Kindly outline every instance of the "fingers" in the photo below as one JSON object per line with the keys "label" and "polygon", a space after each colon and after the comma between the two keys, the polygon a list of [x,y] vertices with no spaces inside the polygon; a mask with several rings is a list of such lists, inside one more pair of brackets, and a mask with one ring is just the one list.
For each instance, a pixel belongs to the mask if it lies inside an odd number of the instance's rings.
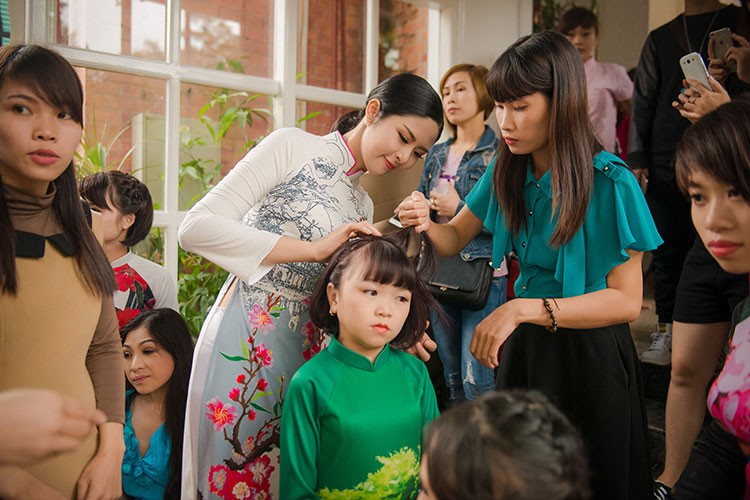
{"label": "fingers", "polygon": [[419,343],[417,343],[414,347],[414,353],[421,361],[426,362],[431,358],[431,354],[424,348],[423,344]]}

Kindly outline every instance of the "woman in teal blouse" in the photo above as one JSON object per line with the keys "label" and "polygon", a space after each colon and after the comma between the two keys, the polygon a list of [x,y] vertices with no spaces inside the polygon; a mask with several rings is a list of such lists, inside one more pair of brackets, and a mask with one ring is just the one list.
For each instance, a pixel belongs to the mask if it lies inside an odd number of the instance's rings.
{"label": "woman in teal blouse", "polygon": [[[493,233],[493,260],[497,261],[513,249],[519,256],[520,275],[515,285],[516,299],[503,304],[478,325],[470,350],[485,365],[498,368],[497,387],[538,389],[567,414],[584,436],[592,469],[594,498],[621,499],[644,499],[651,495],[647,432],[640,371],[628,324],[639,315],[642,301],[641,253],[662,243],[636,179],[617,157],[601,150],[587,116],[585,72],[578,51],[560,34],[546,32],[521,38],[496,60],[487,78],[488,89],[496,104],[496,115],[502,137],[496,159],[466,198],[466,206],[447,224],[431,223],[425,197],[416,192],[397,209],[402,222],[428,232],[442,256],[455,254],[484,227]],[[502,345],[502,359],[497,358]]]}

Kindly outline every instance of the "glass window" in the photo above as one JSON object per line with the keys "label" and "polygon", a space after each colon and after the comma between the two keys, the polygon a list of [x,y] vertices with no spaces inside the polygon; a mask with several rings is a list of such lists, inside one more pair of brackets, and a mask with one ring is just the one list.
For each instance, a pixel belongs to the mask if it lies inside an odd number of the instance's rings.
{"label": "glass window", "polygon": [[165,60],[166,18],[166,0],[56,0],[56,42],[60,44],[114,54],[130,55],[153,59]]}
{"label": "glass window", "polygon": [[273,39],[273,0],[247,0],[231,2],[214,2],[203,0],[182,0],[180,54],[182,64],[204,68],[225,70],[263,77],[272,77]]}
{"label": "glass window", "polygon": [[410,3],[396,0],[380,0],[380,30],[379,43],[380,47],[379,62],[379,81],[397,73],[404,72],[413,73],[427,78],[428,14],[430,8],[417,6]]}
{"label": "glass window", "polygon": [[364,40],[366,13],[365,0],[300,0],[300,16],[298,58],[297,64],[298,72],[301,76],[301,82],[313,86],[359,93],[364,92],[365,57],[364,48]]}
{"label": "glass window", "polygon": [[[84,137],[78,152],[78,163],[81,176],[104,170],[117,169],[130,172],[145,182],[149,188],[157,208],[163,208],[164,147],[164,123],[166,82],[163,80],[83,68],[76,68],[85,91]],[[145,117],[161,117],[158,126],[150,122]]]}
{"label": "glass window", "polygon": [[269,97],[259,94],[183,83],[181,92],[180,155],[179,177],[180,181],[179,210],[186,210],[225,175],[259,140],[274,128]]}
{"label": "glass window", "polygon": [[297,101],[297,121],[301,127],[311,133],[319,135],[325,135],[331,132],[338,119],[345,114],[355,109],[344,106],[333,105],[306,101]]}

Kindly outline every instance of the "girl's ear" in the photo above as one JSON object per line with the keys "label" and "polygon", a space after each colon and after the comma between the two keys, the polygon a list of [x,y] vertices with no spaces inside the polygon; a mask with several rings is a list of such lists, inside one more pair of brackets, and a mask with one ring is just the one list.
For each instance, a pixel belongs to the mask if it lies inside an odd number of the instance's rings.
{"label": "girl's ear", "polygon": [[364,120],[366,125],[371,125],[377,121],[378,116],[380,112],[381,104],[378,99],[371,99],[367,104],[365,108],[365,113]]}
{"label": "girl's ear", "polygon": [[136,218],[135,214],[126,214],[128,215],[124,215],[121,217],[122,225],[121,230],[128,230],[134,223],[136,219]]}
{"label": "girl's ear", "polygon": [[326,293],[330,307],[330,313],[334,315],[337,311],[338,303],[338,292],[333,284],[329,282],[326,288]]}

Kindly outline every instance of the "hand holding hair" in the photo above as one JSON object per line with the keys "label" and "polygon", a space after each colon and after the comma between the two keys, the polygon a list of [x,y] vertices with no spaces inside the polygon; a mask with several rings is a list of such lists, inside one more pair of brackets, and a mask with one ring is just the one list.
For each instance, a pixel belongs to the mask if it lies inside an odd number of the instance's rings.
{"label": "hand holding hair", "polygon": [[413,191],[410,195],[399,204],[394,211],[404,227],[415,226],[415,230],[420,233],[429,231],[431,226],[430,211],[430,206],[429,201],[425,198],[424,194],[418,191]]}

